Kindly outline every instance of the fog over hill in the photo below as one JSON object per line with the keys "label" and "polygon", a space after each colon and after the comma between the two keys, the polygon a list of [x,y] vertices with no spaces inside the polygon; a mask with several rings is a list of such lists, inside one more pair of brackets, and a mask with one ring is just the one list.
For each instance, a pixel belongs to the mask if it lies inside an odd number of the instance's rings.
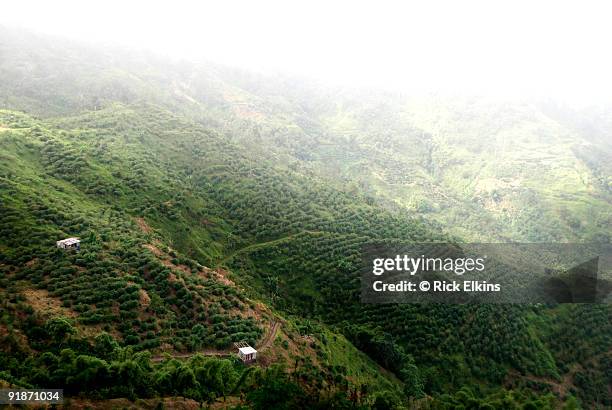
{"label": "fog over hill", "polygon": [[610,211],[610,166],[612,162],[610,106],[601,105],[579,110],[560,103],[538,100],[501,100],[492,98],[427,96],[415,97],[404,94],[328,87],[290,77],[271,77],[209,63],[168,62],[151,54],[134,54],[127,50],[94,51],[72,43],[57,43],[20,32],[5,32],[2,65],[4,105],[46,117],[98,110],[113,102],[154,104],[216,130],[248,148],[254,157],[318,174],[333,183],[355,183],[366,193],[381,197],[444,225],[449,232],[471,240],[506,240],[536,242],[609,241]]}
{"label": "fog over hill", "polygon": [[[359,299],[362,249],[372,244],[430,242],[610,242],[612,219],[612,106],[601,102],[580,107],[554,99],[417,93],[335,85],[294,75],[272,75],[217,63],[175,59],[129,46],[102,46],[0,26],[0,350],[0,384],[28,388],[62,388],[75,405],[176,406],[175,397],[227,407],[329,408],[354,406],[384,408],[605,408],[611,406],[612,310],[609,305],[363,304]],[[258,364],[246,367],[234,355],[233,343],[242,341],[258,349]],[[56,249],[57,239],[80,237],[80,252]]]}

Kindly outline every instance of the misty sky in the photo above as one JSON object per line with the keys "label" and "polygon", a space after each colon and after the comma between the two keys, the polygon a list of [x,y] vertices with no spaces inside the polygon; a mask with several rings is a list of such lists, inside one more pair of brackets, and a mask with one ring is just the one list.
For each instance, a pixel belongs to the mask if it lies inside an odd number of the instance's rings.
{"label": "misty sky", "polygon": [[3,3],[0,15],[0,23],[34,29],[39,32],[92,41],[149,49],[175,57],[193,59],[206,59],[259,71],[278,71],[321,79],[341,84],[415,90],[510,96],[536,95],[591,100],[612,96],[612,60],[609,43],[612,39],[611,11],[605,2],[573,1],[453,1],[392,2],[376,1],[357,2],[305,1],[172,1],[156,2],[134,1],[39,1],[22,0]]}

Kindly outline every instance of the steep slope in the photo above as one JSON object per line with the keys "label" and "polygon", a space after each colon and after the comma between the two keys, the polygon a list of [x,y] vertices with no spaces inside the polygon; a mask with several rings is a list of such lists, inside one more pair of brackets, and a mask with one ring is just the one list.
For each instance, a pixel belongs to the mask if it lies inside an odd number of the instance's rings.
{"label": "steep slope", "polygon": [[[543,399],[549,385],[565,383],[557,395],[564,400],[574,393],[587,405],[609,405],[609,395],[610,312],[609,307],[563,309],[523,306],[362,305],[359,301],[358,263],[362,246],[370,243],[448,240],[445,231],[481,239],[573,240],[594,238],[604,240],[609,226],[609,198],[604,191],[605,160],[597,159],[585,169],[576,158],[576,135],[530,109],[500,108],[486,114],[480,106],[467,119],[457,115],[466,107],[410,106],[402,97],[321,90],[282,79],[269,79],[217,67],[164,62],[152,56],[90,51],[79,46],[38,39],[27,34],[3,31],[0,44],[0,107],[8,108],[0,116],[2,236],[0,243],[3,301],[2,347],[9,353],[2,364],[3,378],[25,384],[68,383],[64,370],[53,367],[65,346],[86,355],[105,330],[119,343],[100,359],[108,361],[111,374],[131,360],[155,378],[130,390],[120,389],[104,377],[102,397],[167,394],[195,395],[190,371],[201,386],[213,383],[201,376],[202,368],[227,366],[193,357],[184,368],[179,360],[163,360],[164,351],[183,359],[195,352],[224,353],[236,339],[267,346],[269,331],[281,316],[285,321],[263,362],[285,363],[312,398],[340,396],[372,404],[376,398],[368,389],[388,391],[397,403],[426,395],[437,401],[458,403],[486,396],[486,402],[508,404],[503,386],[518,389],[517,402]],[[54,250],[54,240],[73,235],[83,238],[83,251],[77,255]],[[265,392],[266,375],[254,376],[236,364],[231,364],[233,377]],[[593,371],[576,378],[579,361],[598,362]],[[210,392],[219,395],[240,392],[239,383]],[[489,122],[509,112],[514,114],[498,129]],[[66,352],[63,363],[77,371],[79,360]],[[53,353],[49,363],[32,359],[35,351]],[[519,130],[522,144],[508,144],[503,133],[513,136]],[[571,345],[580,339],[584,356],[571,355]],[[493,127],[500,136],[491,144],[482,138]],[[163,361],[157,368],[148,363],[147,351]],[[575,317],[591,317],[579,334]],[[505,180],[515,173],[525,179],[517,185]],[[59,315],[68,316],[68,322],[48,320]],[[566,198],[556,210],[549,201]],[[185,386],[175,387],[171,380],[187,380]],[[143,354],[132,358],[126,346]],[[71,393],[79,392],[77,383],[70,382]],[[92,380],[85,391],[97,390]],[[593,396],[585,384],[596,385]]]}
{"label": "steep slope", "polygon": [[146,102],[186,116],[248,148],[251,159],[273,160],[276,165],[317,174],[336,186],[352,185],[356,191],[368,192],[386,202],[416,212],[461,237],[474,240],[555,241],[609,241],[610,205],[609,164],[611,160],[609,106],[579,110],[547,103],[439,97],[416,98],[395,94],[337,89],[284,77],[267,77],[211,64],[164,61],[154,56],[122,50],[91,51],[82,45],[34,37],[30,34],[0,29],[0,75],[0,104],[46,116],[60,115],[99,109],[115,102],[129,103]]}
{"label": "steep slope", "polygon": [[[232,356],[231,343],[244,340],[261,349],[260,362],[285,364],[310,387],[319,378],[332,395],[336,390],[370,383],[395,394],[400,390],[398,380],[379,372],[381,368],[339,336],[322,327],[309,340],[302,337],[298,318],[278,327],[279,317],[264,305],[250,298],[244,288],[233,283],[227,271],[203,266],[201,262],[218,258],[231,246],[237,224],[206,190],[203,181],[194,188],[188,181],[188,159],[197,154],[197,144],[180,149],[181,139],[188,138],[187,128],[193,133],[204,132],[195,124],[186,127],[178,140],[174,139],[182,121],[155,107],[113,107],[90,115],[45,123],[15,111],[0,111],[2,159],[0,163],[2,236],[0,253],[2,308],[1,337],[3,378],[19,385],[65,386],[69,393],[110,388],[103,396],[130,395],[146,396],[171,393],[175,387],[158,385],[149,378],[174,366],[172,356],[190,359],[197,353],[212,356]],[[240,161],[238,149],[230,153],[212,150],[220,141],[212,135],[200,134],[198,140],[205,145],[208,159],[204,166],[208,179],[248,167]],[[115,386],[109,374],[125,360],[139,360],[140,370],[152,374],[136,385],[134,379]],[[70,372],[73,361],[95,360],[93,356],[110,364],[98,363],[103,372],[88,380]],[[77,253],[55,249],[55,241],[68,236],[82,237],[81,251]],[[351,350],[358,367],[346,369],[344,359],[326,354],[327,349]],[[156,367],[145,356],[130,357],[136,351],[171,354]],[[249,385],[228,386],[211,391],[212,398]],[[147,137],[135,145],[130,139],[135,128]],[[41,362],[33,359],[38,351],[51,354]],[[200,262],[186,256],[179,248],[196,256]],[[195,358],[184,366],[200,366]],[[177,391],[188,392],[191,387],[180,387]],[[113,117],[120,130],[109,124]],[[59,361],[57,370],[50,362]]]}

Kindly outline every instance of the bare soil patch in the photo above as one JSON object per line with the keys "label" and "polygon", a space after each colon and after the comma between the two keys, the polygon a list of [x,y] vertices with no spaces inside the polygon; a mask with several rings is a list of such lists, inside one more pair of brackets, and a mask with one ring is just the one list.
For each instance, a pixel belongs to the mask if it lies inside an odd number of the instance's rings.
{"label": "bare soil patch", "polygon": [[150,304],[151,300],[148,294],[145,290],[141,288],[139,291],[139,297],[140,305],[143,307],[148,307]]}
{"label": "bare soil patch", "polygon": [[35,264],[38,260],[38,258],[35,258],[25,263],[25,266],[30,267]]}
{"label": "bare soil patch", "polygon": [[146,222],[143,217],[136,217],[135,220],[141,230],[145,233],[151,233],[153,230]]}
{"label": "bare soil patch", "polygon": [[22,292],[30,306],[31,305],[34,310],[45,316],[54,317],[62,316],[67,317],[74,318],[78,316],[76,312],[63,306],[59,298],[57,298],[50,296],[47,290],[41,289],[28,289]]}
{"label": "bare soil patch", "polygon": [[144,247],[148,249],[156,256],[157,256],[161,263],[170,268],[173,269],[179,270],[187,274],[191,274],[191,268],[185,265],[176,265],[170,260],[170,256],[163,252],[159,248],[152,244],[145,244]]}
{"label": "bare soil patch", "polygon": [[221,268],[217,268],[217,269],[213,271],[214,273],[215,278],[220,282],[226,285],[235,287],[235,283],[230,279],[229,278],[229,272]]}
{"label": "bare soil patch", "polygon": [[144,247],[148,249],[155,255],[159,257],[165,256],[164,255],[164,254],[160,249],[155,246],[151,244],[145,244]]}
{"label": "bare soil patch", "polygon": [[127,409],[131,410],[140,409],[148,409],[161,408],[183,410],[195,410],[201,408],[200,403],[194,400],[181,397],[166,397],[168,398],[139,399],[135,401],[131,401],[125,398],[121,398],[105,400],[89,400],[77,398],[65,398],[63,405],[59,405],[58,408],[63,409],[77,409],[81,410],[88,409]]}

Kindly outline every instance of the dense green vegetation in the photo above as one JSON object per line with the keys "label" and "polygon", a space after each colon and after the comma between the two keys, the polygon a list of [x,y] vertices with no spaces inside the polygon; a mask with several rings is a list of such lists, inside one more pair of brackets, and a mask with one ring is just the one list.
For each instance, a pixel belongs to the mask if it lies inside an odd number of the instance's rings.
{"label": "dense green vegetation", "polygon": [[[369,244],[443,241],[480,238],[537,241],[594,240],[608,242],[611,213],[606,139],[591,140],[601,148],[578,144],[581,124],[551,124],[550,119],[531,116],[533,107],[507,108],[484,114],[481,106],[411,108],[397,96],[328,94],[313,87],[294,87],[292,81],[262,78],[213,66],[173,65],[150,56],[106,58],[77,49],[68,56],[30,35],[2,30],[7,41],[0,46],[0,330],[0,379],[19,386],[64,387],[68,395],[106,399],[118,397],[143,398],[179,395],[207,403],[223,397],[240,397],[239,405],[259,408],[334,407],[507,408],[606,407],[612,405],[611,385],[612,310],[609,306],[365,305],[359,301],[361,250]],[[258,347],[275,316],[286,322],[270,346],[273,367],[246,367],[233,359],[205,356],[209,352],[227,354],[233,342],[244,340]],[[79,253],[56,249],[54,241],[73,235],[83,239]],[[501,140],[517,131],[522,144],[514,150]],[[492,145],[472,136],[496,132],[500,135]],[[502,116],[501,131],[491,125],[491,116]],[[544,157],[560,166],[543,167]],[[162,358],[163,352],[185,356]],[[475,118],[467,122],[462,109]],[[494,153],[504,144],[504,155]]]}

